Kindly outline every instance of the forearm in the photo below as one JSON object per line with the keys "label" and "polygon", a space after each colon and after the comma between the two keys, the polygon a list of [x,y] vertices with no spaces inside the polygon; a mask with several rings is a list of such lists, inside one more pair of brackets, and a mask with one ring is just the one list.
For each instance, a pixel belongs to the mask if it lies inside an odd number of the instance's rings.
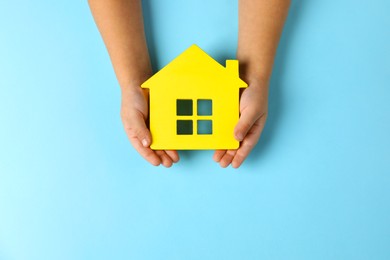
{"label": "forearm", "polygon": [[287,16],[290,3],[290,0],[239,0],[239,33],[237,57],[242,67],[242,75],[249,84],[254,81],[268,82],[271,76],[274,59],[285,20]]}
{"label": "forearm", "polygon": [[89,4],[96,23],[108,51],[119,83],[122,89],[132,86],[139,86],[145,80],[150,77],[152,72],[146,42],[142,15],[141,0],[89,0]]}

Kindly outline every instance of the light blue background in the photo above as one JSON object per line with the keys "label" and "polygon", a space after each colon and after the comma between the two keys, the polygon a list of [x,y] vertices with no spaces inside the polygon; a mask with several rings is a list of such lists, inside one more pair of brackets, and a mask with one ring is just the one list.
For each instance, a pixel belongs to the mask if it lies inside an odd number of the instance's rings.
{"label": "light blue background", "polygon": [[[345,0],[297,0],[293,2],[278,52],[271,86],[269,119],[261,141],[241,169],[222,169],[212,161],[211,151],[181,152],[181,162],[170,169],[150,167],[130,146],[122,128],[119,115],[120,93],[107,53],[91,16],[86,1],[5,1],[0,2],[0,260],[166,259],[390,259],[390,101],[390,0],[359,1]],[[228,0],[151,0],[144,3],[149,43],[155,68],[161,68],[192,43],[196,43],[220,61],[234,57],[237,38],[237,2]]]}

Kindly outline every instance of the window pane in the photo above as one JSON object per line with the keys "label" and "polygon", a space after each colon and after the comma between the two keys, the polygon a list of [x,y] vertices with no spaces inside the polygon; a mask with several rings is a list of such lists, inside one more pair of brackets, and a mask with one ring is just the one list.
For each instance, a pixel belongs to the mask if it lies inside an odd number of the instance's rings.
{"label": "window pane", "polygon": [[212,134],[212,121],[210,120],[198,120],[197,123],[197,133],[200,134]]}
{"label": "window pane", "polygon": [[212,115],[212,100],[197,100],[197,115]]}
{"label": "window pane", "polygon": [[178,99],[177,102],[177,115],[186,115],[190,116],[193,115],[193,101],[191,100],[182,100]]}
{"label": "window pane", "polygon": [[193,121],[191,120],[177,120],[177,134],[180,135],[192,135],[193,133]]}

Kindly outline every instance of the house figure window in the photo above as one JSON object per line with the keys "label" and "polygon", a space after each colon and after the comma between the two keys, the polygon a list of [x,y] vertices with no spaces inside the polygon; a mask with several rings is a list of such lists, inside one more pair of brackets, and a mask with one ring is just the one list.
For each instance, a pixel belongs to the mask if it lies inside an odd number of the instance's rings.
{"label": "house figure window", "polygon": [[[177,131],[177,135],[193,135],[195,131],[197,135],[212,135],[212,100],[208,99],[200,99],[196,100],[188,99],[177,99],[176,106],[177,123],[176,127]],[[194,112],[194,111],[196,111],[196,116]],[[196,129],[196,131],[193,130]]]}

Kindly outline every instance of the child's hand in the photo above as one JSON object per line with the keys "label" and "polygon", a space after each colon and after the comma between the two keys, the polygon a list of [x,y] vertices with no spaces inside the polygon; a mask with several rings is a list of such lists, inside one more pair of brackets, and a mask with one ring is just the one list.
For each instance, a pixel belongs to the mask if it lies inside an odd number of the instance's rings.
{"label": "child's hand", "polygon": [[240,147],[236,150],[219,150],[215,151],[213,158],[216,162],[219,162],[220,166],[226,168],[230,163],[234,168],[238,168],[243,162],[257,143],[264,127],[267,116],[268,98],[268,83],[260,82],[252,83],[243,92],[240,99],[240,118],[235,128],[234,133],[236,140],[241,141]]}
{"label": "child's hand", "polygon": [[147,127],[145,122],[148,116],[148,99],[147,97],[148,93],[140,87],[129,87],[122,91],[121,116],[125,131],[131,143],[141,156],[153,165],[157,166],[161,164],[166,167],[171,167],[173,163],[179,161],[179,157],[177,151],[155,151],[150,148],[151,141],[151,135]]}

